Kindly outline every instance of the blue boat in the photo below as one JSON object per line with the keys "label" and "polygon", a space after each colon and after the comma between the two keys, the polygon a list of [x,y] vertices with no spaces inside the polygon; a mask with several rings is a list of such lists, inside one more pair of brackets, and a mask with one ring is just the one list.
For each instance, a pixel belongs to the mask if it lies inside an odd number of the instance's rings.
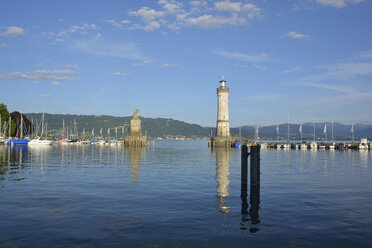
{"label": "blue boat", "polygon": [[237,141],[234,146],[236,147],[234,148],[239,148],[244,144],[240,141]]}
{"label": "blue boat", "polygon": [[9,145],[27,145],[30,140],[25,139],[21,138],[16,139],[15,137],[14,139],[12,139],[8,140],[6,144]]}
{"label": "blue boat", "polygon": [[23,120],[23,117],[21,113],[20,133],[20,138],[13,138],[9,140],[8,140],[6,144],[9,145],[13,146],[14,145],[26,145],[28,144],[30,140],[28,139],[23,139],[23,135],[24,133],[27,137],[28,135],[27,128]]}

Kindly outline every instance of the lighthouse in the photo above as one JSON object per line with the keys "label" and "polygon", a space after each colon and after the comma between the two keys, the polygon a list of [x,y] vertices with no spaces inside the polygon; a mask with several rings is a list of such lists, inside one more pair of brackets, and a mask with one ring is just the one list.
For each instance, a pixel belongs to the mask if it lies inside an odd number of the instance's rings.
{"label": "lighthouse", "polygon": [[218,104],[217,117],[217,121],[216,136],[219,137],[230,137],[229,117],[228,102],[229,92],[229,88],[226,87],[226,82],[224,79],[223,74],[220,82],[220,86],[217,90]]}

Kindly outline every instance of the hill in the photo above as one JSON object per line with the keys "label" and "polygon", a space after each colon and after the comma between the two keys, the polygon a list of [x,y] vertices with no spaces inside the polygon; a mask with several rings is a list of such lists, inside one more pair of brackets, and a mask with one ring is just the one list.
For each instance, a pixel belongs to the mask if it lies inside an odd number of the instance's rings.
{"label": "hill", "polygon": [[[72,133],[75,128],[74,121],[76,121],[76,129],[80,134],[85,130],[88,136],[94,127],[95,136],[99,136],[99,131],[102,127],[103,132],[103,136],[108,136],[108,129],[110,129],[110,136],[115,137],[115,130],[118,129],[118,137],[123,137],[123,132],[128,134],[131,116],[122,117],[118,117],[106,115],[81,115],[59,114],[45,114],[45,117],[49,132],[55,135],[61,135],[62,132],[63,120],[65,121],[65,125]],[[173,138],[177,137],[194,138],[206,138],[215,133],[215,127],[203,127],[199,125],[167,118],[150,118],[140,117],[142,124],[142,131],[147,134],[150,138]],[[351,125],[346,125],[339,123],[333,123],[333,134],[335,139],[352,139]],[[358,124],[354,124],[354,139],[365,137],[372,139],[372,125]],[[254,126],[243,126],[240,128],[231,128],[231,136],[237,136],[253,139],[254,135]],[[262,139],[277,139],[276,125],[259,126],[259,137]],[[332,124],[329,122],[325,123],[316,123],[315,130],[317,139],[325,139],[324,126],[327,123],[327,138],[331,140],[332,134]],[[314,135],[314,123],[304,123],[302,129],[303,139],[313,140]],[[290,139],[300,139],[299,124],[289,124],[289,135]],[[280,139],[287,140],[288,130],[288,123],[279,124],[279,133]],[[34,122],[40,122],[42,115],[41,113],[26,113],[25,115],[30,120],[37,120]]]}

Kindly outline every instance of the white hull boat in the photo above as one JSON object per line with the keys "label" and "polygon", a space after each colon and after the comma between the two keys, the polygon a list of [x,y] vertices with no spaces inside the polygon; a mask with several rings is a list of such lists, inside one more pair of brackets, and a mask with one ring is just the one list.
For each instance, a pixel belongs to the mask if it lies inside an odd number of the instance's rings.
{"label": "white hull boat", "polygon": [[361,139],[361,141],[358,147],[360,151],[361,150],[368,150],[368,142],[366,138],[362,138],[364,139]]}
{"label": "white hull boat", "polygon": [[32,139],[29,143],[28,141],[28,145],[52,145],[54,141],[52,140],[38,138],[36,139]]}
{"label": "white hull boat", "polygon": [[302,143],[300,148],[302,149],[300,150],[307,150],[308,148],[307,144],[303,143]]}
{"label": "white hull boat", "polygon": [[318,148],[318,146],[316,142],[311,142],[310,145],[310,149],[313,150],[317,150]]}
{"label": "white hull boat", "polygon": [[287,143],[285,144],[283,144],[283,148],[286,149],[290,149],[291,148],[291,144]]}

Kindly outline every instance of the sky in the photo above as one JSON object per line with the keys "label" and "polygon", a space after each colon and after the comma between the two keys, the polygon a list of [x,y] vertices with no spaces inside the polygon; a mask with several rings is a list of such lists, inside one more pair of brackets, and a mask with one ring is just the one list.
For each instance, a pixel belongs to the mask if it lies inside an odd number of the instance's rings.
{"label": "sky", "polygon": [[297,123],[312,121],[335,121],[343,123],[372,123],[372,0],[277,0],[237,1],[231,0],[215,1],[203,0],[185,1],[163,0],[155,1],[87,0],[41,1],[0,0],[0,103],[5,103],[10,111],[68,114],[130,116],[139,108],[141,116],[153,118],[170,118],[204,126],[215,126],[217,115],[217,88],[223,74],[230,90],[229,101],[230,127],[254,124],[265,125],[288,122]]}

